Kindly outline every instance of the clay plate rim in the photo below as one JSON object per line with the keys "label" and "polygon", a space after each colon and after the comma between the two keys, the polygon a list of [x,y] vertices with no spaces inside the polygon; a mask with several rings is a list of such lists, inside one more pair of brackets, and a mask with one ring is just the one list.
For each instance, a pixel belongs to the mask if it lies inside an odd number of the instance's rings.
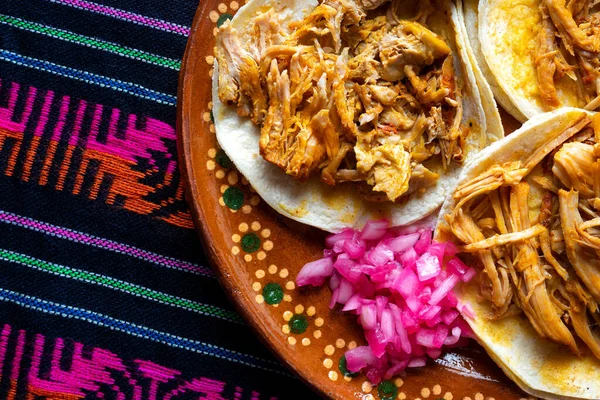
{"label": "clay plate rim", "polygon": [[[317,371],[312,371],[303,363],[301,358],[296,357],[293,349],[275,337],[269,325],[258,323],[259,319],[264,317],[253,302],[238,289],[241,285],[236,274],[236,263],[225,262],[232,257],[226,249],[216,243],[211,234],[211,226],[219,223],[206,218],[213,211],[206,202],[200,201],[201,195],[207,195],[207,191],[216,190],[195,180],[192,145],[194,139],[190,121],[202,118],[202,110],[195,110],[200,95],[211,97],[210,84],[193,87],[194,79],[198,79],[195,74],[200,74],[208,82],[208,68],[203,56],[213,53],[209,47],[213,39],[206,40],[198,34],[203,30],[209,30],[201,24],[211,24],[209,14],[218,1],[206,1],[200,3],[195,14],[181,65],[179,76],[177,111],[177,148],[180,162],[179,166],[186,188],[185,192],[195,226],[211,267],[216,274],[220,283],[237,310],[247,321],[259,339],[291,373],[299,377],[311,388],[324,398],[344,398],[332,390],[331,382],[316,378]],[[503,123],[508,133],[520,125],[506,113],[502,113]]]}
{"label": "clay plate rim", "polygon": [[273,355],[287,367],[290,372],[297,376],[311,388],[324,398],[329,398],[325,385],[318,383],[319,379],[311,380],[313,373],[294,357],[288,346],[272,339],[271,332],[262,325],[254,322],[260,315],[247,308],[247,304],[240,295],[234,280],[229,279],[234,275],[232,265],[217,262],[224,259],[225,252],[212,240],[206,216],[210,210],[205,210],[205,204],[196,200],[200,192],[196,181],[192,180],[194,166],[192,160],[190,119],[202,117],[192,113],[192,94],[194,90],[192,86],[193,76],[198,69],[202,70],[201,58],[206,52],[207,43],[202,43],[197,34],[200,30],[203,23],[210,23],[207,16],[210,11],[210,1],[200,3],[195,13],[181,65],[181,69],[179,74],[176,129],[177,133],[177,150],[180,161],[179,167],[186,186],[185,191],[195,227],[204,250],[207,254],[210,266],[216,272],[219,282],[225,290],[226,295],[232,302],[239,313],[250,323],[249,325],[263,344],[270,350]]}

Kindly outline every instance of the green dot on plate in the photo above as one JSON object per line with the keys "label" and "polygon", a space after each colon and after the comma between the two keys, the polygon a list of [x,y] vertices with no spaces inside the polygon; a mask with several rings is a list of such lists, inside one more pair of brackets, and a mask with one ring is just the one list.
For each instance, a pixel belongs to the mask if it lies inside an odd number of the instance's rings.
{"label": "green dot on plate", "polygon": [[395,384],[390,381],[382,381],[378,386],[378,393],[381,400],[391,400],[396,399],[396,398],[398,394],[398,389]]}
{"label": "green dot on plate", "polygon": [[278,304],[282,301],[283,297],[283,289],[279,284],[275,283],[268,283],[263,289],[263,296],[266,303],[271,305]]}
{"label": "green dot on plate", "polygon": [[244,235],[241,240],[241,246],[244,251],[248,253],[252,253],[258,250],[260,247],[261,242],[259,236],[254,233],[250,233]]}
{"label": "green dot on plate", "polygon": [[221,27],[222,24],[226,22],[224,21],[230,20],[232,17],[232,15],[227,13],[223,13],[218,19],[216,23],[217,27]]}
{"label": "green dot on plate", "polygon": [[302,315],[296,314],[289,320],[290,331],[295,334],[301,334],[305,332],[308,327],[308,322],[306,318]]}
{"label": "green dot on plate", "polygon": [[358,373],[354,373],[348,370],[347,365],[347,361],[345,355],[341,357],[339,362],[338,365],[340,372],[345,376],[349,377],[353,377],[358,375]]}
{"label": "green dot on plate", "polygon": [[225,169],[228,169],[232,167],[232,163],[228,156],[226,154],[221,148],[220,150],[218,150],[215,156],[215,160],[219,166],[220,166]]}
{"label": "green dot on plate", "polygon": [[241,208],[244,202],[244,194],[239,188],[235,187],[228,187],[223,194],[223,200],[226,206],[233,210],[237,210]]}

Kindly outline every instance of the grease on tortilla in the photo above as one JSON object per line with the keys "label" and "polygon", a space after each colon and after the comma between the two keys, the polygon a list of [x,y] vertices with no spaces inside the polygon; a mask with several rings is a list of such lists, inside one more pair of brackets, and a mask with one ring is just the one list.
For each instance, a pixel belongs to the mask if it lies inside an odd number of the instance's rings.
{"label": "grease on tortilla", "polygon": [[302,200],[302,201],[299,206],[300,207],[293,208],[289,207],[284,203],[280,202],[279,207],[284,211],[290,215],[296,217],[303,217],[307,215],[308,213],[307,205],[307,201],[306,200]]}

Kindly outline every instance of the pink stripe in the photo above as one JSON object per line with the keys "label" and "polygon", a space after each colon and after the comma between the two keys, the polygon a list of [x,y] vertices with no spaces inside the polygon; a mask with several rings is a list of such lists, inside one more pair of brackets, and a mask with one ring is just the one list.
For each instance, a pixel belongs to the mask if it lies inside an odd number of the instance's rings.
{"label": "pink stripe", "polygon": [[54,92],[48,91],[45,96],[44,103],[42,107],[40,117],[34,131],[34,135],[42,137],[49,116],[51,104],[54,97]]}
{"label": "pink stripe", "polygon": [[99,104],[97,104],[95,109],[90,131],[90,137],[92,142],[96,142],[98,133],[99,133],[99,129],[103,110],[103,106]]}
{"label": "pink stripe", "polygon": [[[114,108],[111,116],[106,143],[100,143],[96,140],[89,141],[87,145],[89,149],[117,156],[133,163],[137,163],[137,158],[145,158],[153,160],[153,151],[164,153],[168,157],[172,156],[165,145],[164,140],[176,140],[176,135],[174,129],[169,125],[153,118],[147,118],[145,130],[139,130],[135,127],[138,117],[133,114],[129,114],[123,140],[117,137],[117,124],[121,111]],[[174,159],[169,162],[167,169],[167,173],[173,173],[177,167],[176,160]]]}
{"label": "pink stripe", "polygon": [[138,370],[144,378],[150,378],[150,383],[148,391],[148,400],[158,400],[158,387],[160,383],[164,383],[170,381],[182,372],[172,369],[163,367],[150,361],[138,360],[133,360],[138,366]]}
{"label": "pink stripe", "polygon": [[61,100],[61,104],[59,112],[58,120],[52,136],[52,140],[58,142],[63,131],[65,125],[69,107],[70,101],[70,96],[64,96]]}
{"label": "pink stripe", "polygon": [[[11,329],[10,325],[6,324],[5,324],[2,331],[0,335],[0,366],[3,366],[6,354],[8,341],[10,333],[11,333]],[[0,377],[1,375],[1,368],[0,370]]]}
{"label": "pink stripe", "polygon": [[116,137],[117,133],[117,127],[118,121],[121,111],[118,109],[114,108],[112,111],[108,130],[108,137]]}
{"label": "pink stripe", "polygon": [[18,96],[20,85],[13,83],[9,96],[9,100],[8,109],[0,108],[0,127],[13,132],[23,132],[26,124],[31,113],[37,89],[33,87],[29,87],[23,113],[21,118],[21,122],[13,122],[12,119]]}
{"label": "pink stripe", "polygon": [[60,237],[71,239],[78,242],[83,243],[118,252],[160,265],[174,268],[207,276],[213,276],[212,271],[208,268],[154,253],[128,245],[76,231],[20,216],[0,210],[0,222],[6,221],[22,227],[56,235]]}
{"label": "pink stripe", "polygon": [[33,103],[34,103],[37,91],[37,88],[33,87],[30,87],[27,94],[27,99],[25,104],[24,111],[22,116],[21,123],[22,128],[18,132],[23,132],[26,125],[33,109]]}
{"label": "pink stripe", "polygon": [[[29,386],[43,390],[54,392],[59,392],[79,396],[85,395],[81,391],[71,387],[70,386],[58,381],[51,381],[39,378],[39,369],[42,357],[45,340],[44,336],[38,334],[35,336],[31,367],[29,371],[28,382]],[[56,339],[55,345],[55,349],[52,356],[51,365],[51,372],[57,368],[60,368],[60,356],[56,356],[62,354],[62,350],[64,346],[62,339]]]}
{"label": "pink stripe", "polygon": [[[15,123],[11,121],[17,98],[20,85],[13,82],[9,92],[8,108],[0,108],[0,127],[10,131],[17,131],[22,124]],[[8,84],[7,80],[5,84]]]}
{"label": "pink stripe", "polygon": [[148,17],[138,14],[114,8],[83,0],[50,0],[54,2],[67,5],[94,12],[146,26],[165,31],[179,34],[187,36],[190,32],[189,28],[173,23],[154,18]]}
{"label": "pink stripe", "polygon": [[[136,123],[139,117],[133,114],[129,114],[124,132],[124,138],[117,138],[117,127],[122,111],[113,107],[110,117],[107,137],[105,144],[97,141],[104,106],[79,100],[76,106],[76,110],[72,128],[72,132],[68,132],[68,145],[76,146],[81,132],[83,120],[87,107],[94,107],[90,131],[90,139],[86,145],[88,149],[116,156],[134,164],[141,158],[155,162],[153,153],[157,152],[168,158],[166,173],[173,174],[177,167],[177,162],[165,144],[165,140],[176,141],[176,136],[173,126],[152,118],[147,118],[144,131],[136,129]],[[0,127],[12,132],[23,133],[27,122],[30,117],[36,93],[36,89],[32,87],[28,89],[23,115],[19,124],[12,121],[20,86],[14,82],[8,94],[9,99],[7,108],[0,108]],[[71,100],[68,96],[64,96],[61,101],[57,123],[51,138],[54,141],[59,141],[64,132],[67,122],[69,106]],[[54,98],[54,92],[50,91],[45,96],[40,117],[34,131],[35,136],[42,136],[48,120],[52,102]]]}
{"label": "pink stripe", "polygon": [[[27,398],[43,394],[49,398],[81,398],[88,397],[101,398],[108,388],[113,391],[113,396],[119,400],[131,399],[136,400],[146,399],[150,400],[178,398],[185,394],[189,397],[215,400],[220,399],[225,400],[224,394],[227,384],[221,381],[204,377],[191,378],[182,376],[182,371],[165,367],[150,361],[135,359],[125,361],[115,353],[105,349],[92,347],[90,356],[83,356],[84,344],[73,340],[73,350],[70,354],[65,352],[65,339],[60,338],[48,339],[48,343],[54,345],[45,347],[46,339],[42,334],[36,334],[32,340],[27,341],[26,331],[20,329],[15,346],[15,354],[13,360],[3,360],[7,349],[10,335],[13,330],[10,325],[5,324],[0,333],[0,371],[3,365],[2,361],[13,363],[13,372],[10,377],[12,386],[8,389],[15,393],[14,383],[18,378],[18,371],[23,370],[23,363],[27,363],[23,356],[26,342],[32,343],[31,362],[27,376],[20,378],[27,382]],[[45,355],[50,357],[49,371],[40,372],[40,364],[45,352],[49,352],[48,347],[53,347],[51,353]],[[240,399],[244,391],[241,387],[235,387],[234,399]],[[61,368],[61,361],[64,357],[70,359],[70,365],[68,369]],[[260,399],[260,393],[253,391],[248,394],[255,400]]]}
{"label": "pink stripe", "polygon": [[10,380],[17,380],[19,376],[21,360],[24,352],[26,333],[24,330],[20,330],[18,335],[17,342],[15,350],[15,355],[13,359],[13,365],[10,376]]}
{"label": "pink stripe", "polygon": [[87,104],[84,100],[80,100],[77,111],[72,133],[69,138],[69,145],[75,146],[79,137],[79,134],[81,130],[82,122],[86,108],[87,108]]}

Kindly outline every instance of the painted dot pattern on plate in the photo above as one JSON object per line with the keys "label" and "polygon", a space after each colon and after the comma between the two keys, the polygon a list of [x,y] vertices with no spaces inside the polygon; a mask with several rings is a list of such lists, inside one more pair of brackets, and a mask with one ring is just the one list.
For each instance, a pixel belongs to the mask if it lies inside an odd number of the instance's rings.
{"label": "painted dot pattern on plate", "polygon": [[[293,304],[296,286],[288,268],[266,263],[268,253],[274,249],[273,227],[265,226],[258,221],[250,219],[239,223],[237,231],[231,233],[231,254],[241,258],[248,262],[256,261],[256,268],[251,276],[257,279],[250,283],[257,305],[276,307],[287,304],[279,313],[282,322],[281,329],[288,344],[298,350],[304,347],[309,347],[324,336],[321,329],[325,326],[325,319],[313,305]],[[216,183],[222,194],[218,203],[233,213],[239,210],[245,218],[251,218],[255,207],[262,201],[245,178],[235,168],[231,160],[223,150],[218,148],[210,148],[207,155],[206,168],[216,179]],[[363,394],[362,400],[377,400],[408,399],[412,400],[433,399],[453,400],[456,398],[451,391],[443,389],[440,384],[421,388],[411,398],[407,391],[398,389],[406,387],[404,379],[398,377],[392,380],[386,380],[375,386],[363,379],[358,385]],[[324,344],[322,365],[328,379],[341,385],[351,381],[362,375],[348,371],[344,353],[359,346],[355,341],[337,337],[332,343]],[[218,3],[215,9],[209,13],[209,18],[214,24],[213,34],[217,34],[217,28],[232,18],[234,14],[245,2],[232,1],[228,3]],[[214,119],[211,101],[207,111],[202,114],[202,120],[208,124],[208,130],[215,134]],[[462,400],[496,400],[492,397],[487,397],[482,393],[478,392],[470,396],[461,397]],[[214,56],[209,55],[204,59],[208,65],[209,77],[213,72]],[[536,400],[530,397],[523,397],[518,400]]]}
{"label": "painted dot pattern on plate", "polygon": [[279,284],[271,282],[266,285],[263,290],[263,296],[266,303],[272,305],[281,303],[283,299],[283,289]]}

